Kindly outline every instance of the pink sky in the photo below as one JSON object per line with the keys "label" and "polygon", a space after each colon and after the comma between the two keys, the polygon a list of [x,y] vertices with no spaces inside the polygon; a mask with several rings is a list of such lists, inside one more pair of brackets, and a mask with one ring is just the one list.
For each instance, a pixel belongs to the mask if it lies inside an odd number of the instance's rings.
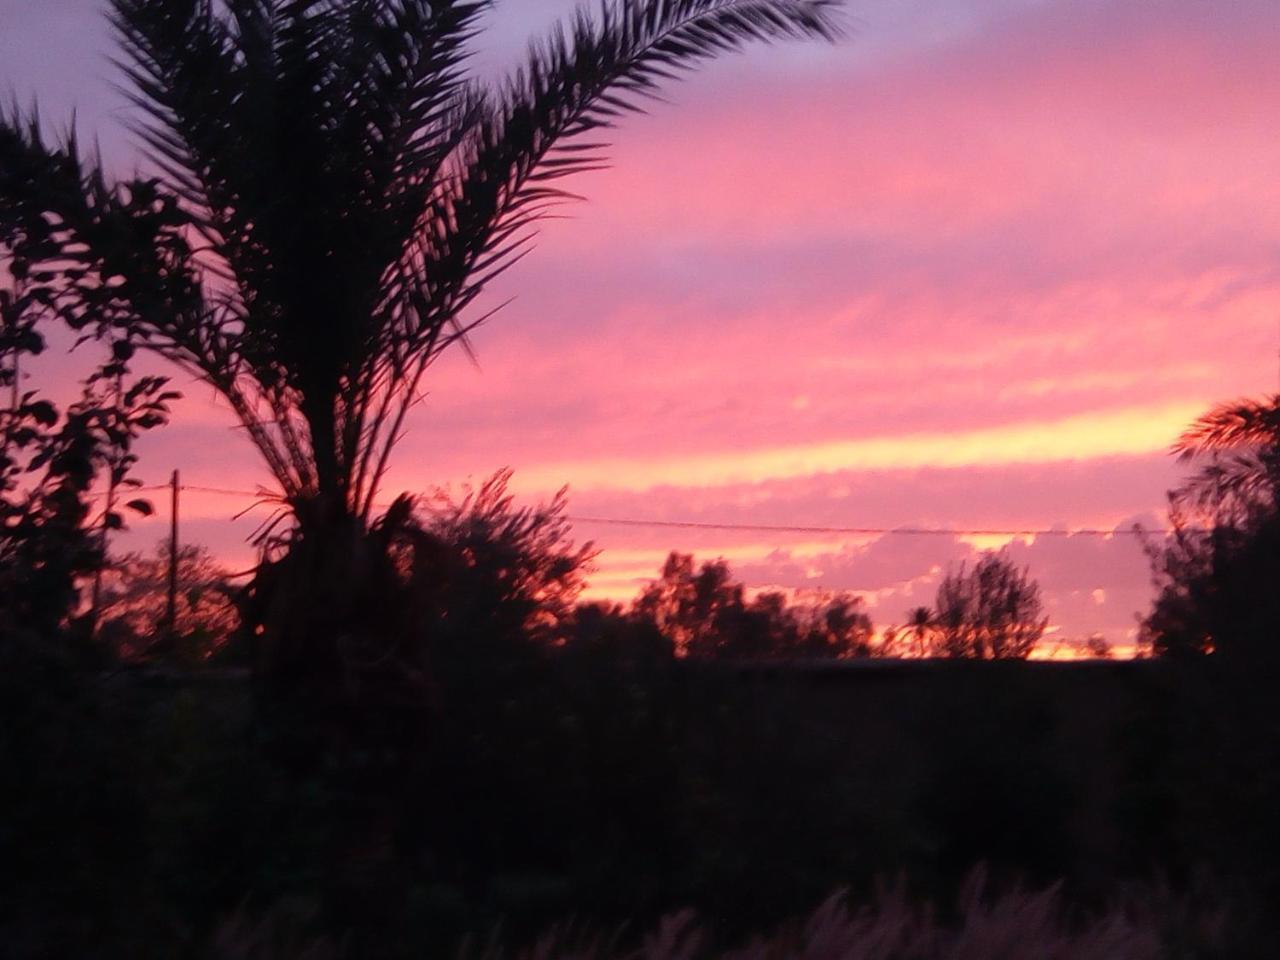
{"label": "pink sky", "polygon": [[[819,526],[1108,528],[1160,523],[1164,493],[1179,474],[1165,451],[1183,423],[1217,399],[1275,389],[1280,318],[1280,78],[1280,7],[1269,0],[1119,4],[1097,0],[853,1],[854,36],[837,46],[763,49],[716,64],[668,92],[675,105],[629,121],[615,135],[614,166],[575,185],[591,199],[544,229],[536,252],[505,277],[491,299],[517,299],[475,337],[479,369],[457,355],[441,363],[396,462],[388,491],[482,476],[510,464],[520,493],[534,498],[569,483],[574,515]],[[671,547],[726,558],[749,584],[864,590],[881,625],[930,600],[942,570],[994,541],[896,536],[880,538],[634,529],[578,524],[576,534],[603,547],[594,592],[630,596]],[[40,97],[46,118],[78,115],[117,167],[133,164],[108,63],[109,39],[92,0],[0,0],[0,85]],[[1150,600],[1147,566],[1134,538],[1043,537],[1011,548],[1043,583],[1059,637],[1100,630],[1122,642]],[[176,465],[193,484],[249,489],[266,479],[225,413],[194,386],[171,427],[144,442],[143,476],[160,481]],[[230,523],[237,501],[189,493],[186,531],[244,564],[252,518]],[[517,56],[525,33],[547,24],[565,4],[513,0],[500,8],[479,60],[486,71]],[[136,544],[159,537],[159,525],[144,522],[130,535]]]}

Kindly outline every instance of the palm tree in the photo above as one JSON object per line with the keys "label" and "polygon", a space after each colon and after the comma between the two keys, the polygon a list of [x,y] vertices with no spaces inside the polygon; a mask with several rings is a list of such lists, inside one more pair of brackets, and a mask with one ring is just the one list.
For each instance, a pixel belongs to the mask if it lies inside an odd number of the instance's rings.
{"label": "palm tree", "polygon": [[1172,449],[1183,462],[1200,462],[1200,469],[1169,495],[1171,530],[1167,537],[1145,543],[1158,593],[1151,611],[1142,622],[1142,642],[1157,655],[1204,654],[1219,650],[1232,656],[1275,657],[1271,648],[1280,616],[1274,597],[1280,539],[1280,394],[1240,400],[1219,404],[1197,419],[1179,438]]}
{"label": "palm tree", "polygon": [[906,628],[910,633],[913,643],[913,651],[916,657],[922,658],[928,655],[931,649],[931,640],[934,623],[933,611],[927,606],[918,606],[908,611]]}
{"label": "palm tree", "polygon": [[600,165],[603,145],[592,136],[654,97],[660,83],[709,58],[753,41],[836,37],[835,0],[607,0],[595,17],[582,12],[531,48],[526,64],[502,83],[487,87],[469,80],[462,69],[487,0],[113,0],[110,7],[152,177],[113,182],[74,142],[46,143],[35,115],[0,115],[0,243],[20,270],[45,287],[44,303],[74,326],[150,349],[212,387],[231,407],[271,475],[293,530],[294,581],[307,589],[306,623],[331,622],[363,559],[379,488],[408,413],[434,360],[486,318],[469,310],[489,282],[527,252],[535,222],[566,197],[561,180]]}
{"label": "palm tree", "polygon": [[1236,525],[1246,521],[1259,510],[1275,511],[1280,493],[1280,394],[1258,399],[1242,399],[1218,405],[1195,421],[1178,439],[1173,449],[1182,461],[1202,461],[1200,470],[1171,494],[1175,507],[1191,506],[1211,513],[1215,522]]}

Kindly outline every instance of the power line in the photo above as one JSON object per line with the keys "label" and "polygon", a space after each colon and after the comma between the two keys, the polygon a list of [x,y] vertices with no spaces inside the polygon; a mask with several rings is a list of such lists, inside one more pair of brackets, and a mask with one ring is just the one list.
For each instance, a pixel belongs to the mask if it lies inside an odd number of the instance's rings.
{"label": "power line", "polygon": [[270,496],[269,492],[265,491],[247,491],[197,485],[182,485],[180,489],[197,492],[201,492],[219,495],[242,497],[250,497],[261,498]]}
{"label": "power line", "polygon": [[658,520],[569,516],[565,518],[576,523],[643,527],[817,534],[951,536],[1059,536],[1063,537],[1080,536],[1108,537],[1119,535],[1139,536],[1150,533],[1160,534],[1172,532],[1162,528],[1150,530],[1135,528],[1104,529],[1096,528],[1064,529],[1060,528],[994,528],[972,529],[906,527],[885,528],[879,527],[799,526],[690,521]]}
{"label": "power line", "polygon": [[[195,485],[179,484],[179,490],[207,493],[244,498],[269,496],[265,491],[251,491]],[[128,492],[136,493],[166,491],[173,489],[171,484],[161,484],[157,485],[147,485],[127,488]],[[106,496],[106,491],[99,491],[88,494],[89,498]]]}
{"label": "power line", "polygon": [[[1163,528],[1144,529],[1136,527],[1111,529],[1095,528],[949,528],[789,525],[587,516],[569,515],[565,518],[572,523],[647,528],[826,535],[875,536],[899,535],[918,536],[1060,537],[1097,537],[1167,535],[1173,531]],[[244,498],[262,498],[269,495],[264,491],[251,491],[208,486],[182,484],[180,490]],[[135,488],[139,491],[168,489],[168,485]]]}
{"label": "power line", "polygon": [[[123,493],[134,493],[153,492],[172,489],[169,484],[164,484],[160,485],[150,485],[135,487],[129,487],[123,488]],[[91,499],[104,497],[108,495],[108,491],[99,491],[86,494],[87,498]]]}

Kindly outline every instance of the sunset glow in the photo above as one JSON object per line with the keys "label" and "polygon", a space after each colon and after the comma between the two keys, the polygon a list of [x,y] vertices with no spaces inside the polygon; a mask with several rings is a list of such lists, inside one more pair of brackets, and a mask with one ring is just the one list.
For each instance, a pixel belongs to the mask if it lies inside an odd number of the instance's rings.
{"label": "sunset glow", "polygon": [[[1116,4],[1092,0],[948,0],[936,4],[854,3],[852,37],[833,48],[792,49],[720,63],[671,92],[675,104],[619,126],[609,168],[574,185],[590,199],[544,229],[537,249],[487,294],[486,305],[516,299],[474,336],[475,366],[459,352],[437,365],[389,475],[383,494],[481,478],[510,464],[521,497],[544,497],[567,483],[574,516],[802,526],[1070,529],[1161,525],[1165,492],[1180,473],[1166,451],[1181,429],[1216,399],[1274,388],[1280,294],[1280,143],[1272,130],[1280,103],[1280,8],[1272,2]],[[574,532],[604,549],[588,595],[624,600],[673,549],[727,559],[750,586],[824,584],[866,593],[879,626],[928,601],[943,569],[1009,539],[962,534],[933,541],[580,526]],[[123,102],[106,87],[108,33],[90,0],[0,0],[0,79],[22,99],[39,90],[46,118],[77,117],[119,169],[137,156],[119,132]],[[1076,638],[1096,630],[1125,644],[1150,597],[1146,561],[1132,536],[1013,540],[1008,549],[1042,581],[1057,634]],[[172,426],[142,444],[142,475],[157,483],[176,465],[190,484],[251,491],[267,478],[207,389],[191,384]],[[231,522],[250,499],[194,491],[185,497],[185,530],[239,566],[253,558],[245,539],[263,512]],[[522,0],[502,7],[483,64],[509,63],[525,33],[567,8],[554,0]],[[155,541],[164,518],[137,523],[127,544]]]}

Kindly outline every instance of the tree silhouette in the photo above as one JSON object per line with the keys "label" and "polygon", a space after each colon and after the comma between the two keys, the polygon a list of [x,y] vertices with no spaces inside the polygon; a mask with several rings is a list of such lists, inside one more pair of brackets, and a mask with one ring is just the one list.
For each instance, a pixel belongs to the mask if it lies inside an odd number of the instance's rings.
{"label": "tree silhouette", "polygon": [[[132,351],[119,342],[84,381],[80,398],[62,410],[37,392],[23,389],[23,361],[44,352],[45,340],[37,328],[38,288],[29,282],[27,265],[19,261],[9,264],[9,283],[0,289],[0,388],[5,402],[0,407],[0,637],[11,638],[23,631],[47,641],[80,610],[82,584],[102,566],[104,532],[124,526],[125,510],[150,514],[150,504],[142,499],[94,504],[92,493],[95,483],[104,478],[113,492],[138,486],[131,473],[137,459],[131,448],[140,433],[166,422],[169,402],[177,397],[160,377],[130,377],[128,363]],[[0,229],[0,243],[15,239],[15,232]]]}
{"label": "tree silhouette", "polygon": [[1173,449],[1182,462],[1200,462],[1201,468],[1172,494],[1177,504],[1205,512],[1214,524],[1241,525],[1259,511],[1275,512],[1280,498],[1280,394],[1258,400],[1244,399],[1218,405],[1198,419],[1180,436]]}
{"label": "tree silhouette", "polygon": [[229,404],[273,477],[291,528],[292,575],[273,581],[296,599],[273,605],[279,615],[263,627],[281,649],[305,647],[308,635],[360,630],[354,585],[375,566],[367,539],[381,479],[432,362],[486,317],[467,312],[488,283],[528,250],[534,224],[567,194],[562,179],[600,166],[602,145],[590,137],[654,97],[659,84],[704,60],[754,41],[835,36],[834,0],[615,0],[593,17],[583,12],[531,49],[524,68],[489,88],[468,80],[462,68],[487,0],[114,0],[110,9],[154,178],[112,183],[97,162],[81,156],[73,137],[58,147],[45,143],[35,117],[0,117],[0,223],[25,225],[29,234],[13,255],[31,264],[47,307],[75,326],[138,342],[207,383]]}
{"label": "tree silhouette", "polygon": [[935,655],[951,657],[981,659],[1025,659],[1031,652],[1047,627],[1047,618],[1043,617],[1038,584],[1000,553],[986,552],[968,572],[963,564],[957,571],[947,574],[939,586],[932,615],[927,621],[932,625]]}
{"label": "tree silhouette", "polygon": [[427,518],[422,524],[417,543],[429,542],[447,557],[446,562],[428,560],[407,568],[416,597],[435,596],[434,645],[437,650],[447,643],[467,648],[459,653],[483,661],[485,650],[499,654],[504,646],[553,646],[561,641],[597,552],[590,543],[575,545],[570,538],[565,491],[561,490],[550,502],[536,507],[517,507],[507,488],[512,472],[503,469],[455,501],[446,491],[437,491],[427,504]]}
{"label": "tree silhouette", "polygon": [[1279,395],[1255,400],[1237,400],[1214,407],[1184,432],[1173,449],[1182,461],[1201,464],[1197,472],[1169,494],[1172,533],[1165,539],[1146,544],[1158,596],[1142,625],[1141,641],[1157,655],[1207,654],[1219,650],[1256,662],[1275,656],[1273,639],[1280,622],[1280,601],[1274,589],[1280,555],[1280,399]]}
{"label": "tree silhouette", "polygon": [[788,614],[796,626],[795,656],[823,659],[840,659],[871,656],[874,651],[871,643],[874,631],[872,622],[860,597],[846,592],[825,592],[790,606]]}
{"label": "tree silhouette", "polygon": [[920,606],[909,611],[907,618],[907,629],[910,633],[912,641],[912,652],[916,657],[925,657],[931,649],[931,633],[933,626],[933,613],[928,607]]}
{"label": "tree silhouette", "polygon": [[170,555],[168,542],[161,542],[151,554],[130,553],[107,560],[99,613],[100,637],[120,659],[128,661],[168,658],[191,664],[209,660],[228,644],[240,625],[235,603],[235,590],[228,573],[203,545],[183,544],[178,550],[176,616],[171,635],[167,621]]}
{"label": "tree silhouette", "polygon": [[743,586],[732,581],[728,564],[722,560],[706,562],[696,569],[692,555],[672,552],[664,563],[659,578],[644,589],[635,604],[636,612],[653,622],[661,633],[669,638],[680,655],[702,658],[712,658],[727,641],[723,635],[726,616],[732,611],[741,611],[745,605]]}
{"label": "tree silhouette", "polygon": [[876,653],[880,656],[924,658],[930,655],[934,647],[934,632],[933,611],[924,605],[908,610],[904,625],[892,625],[886,628]]}
{"label": "tree silhouette", "polygon": [[838,659],[871,655],[873,627],[860,598],[847,592],[818,593],[794,602],[781,591],[763,591],[748,600],[745,585],[734,580],[725,560],[708,561],[697,568],[691,555],[674,552],[667,557],[659,578],[644,589],[633,607],[635,616],[654,625],[680,655],[703,660],[725,659],[738,660],[789,658]]}
{"label": "tree silhouette", "polygon": [[629,668],[639,664],[658,664],[671,661],[675,655],[675,648],[670,638],[662,633],[651,620],[618,604],[591,602],[580,604],[576,607],[564,640],[564,647],[571,653],[595,655],[611,668]]}
{"label": "tree silhouette", "polygon": [[1091,658],[1107,660],[1114,658],[1114,652],[1111,643],[1101,633],[1092,633],[1085,638],[1084,645],[1086,651]]}

